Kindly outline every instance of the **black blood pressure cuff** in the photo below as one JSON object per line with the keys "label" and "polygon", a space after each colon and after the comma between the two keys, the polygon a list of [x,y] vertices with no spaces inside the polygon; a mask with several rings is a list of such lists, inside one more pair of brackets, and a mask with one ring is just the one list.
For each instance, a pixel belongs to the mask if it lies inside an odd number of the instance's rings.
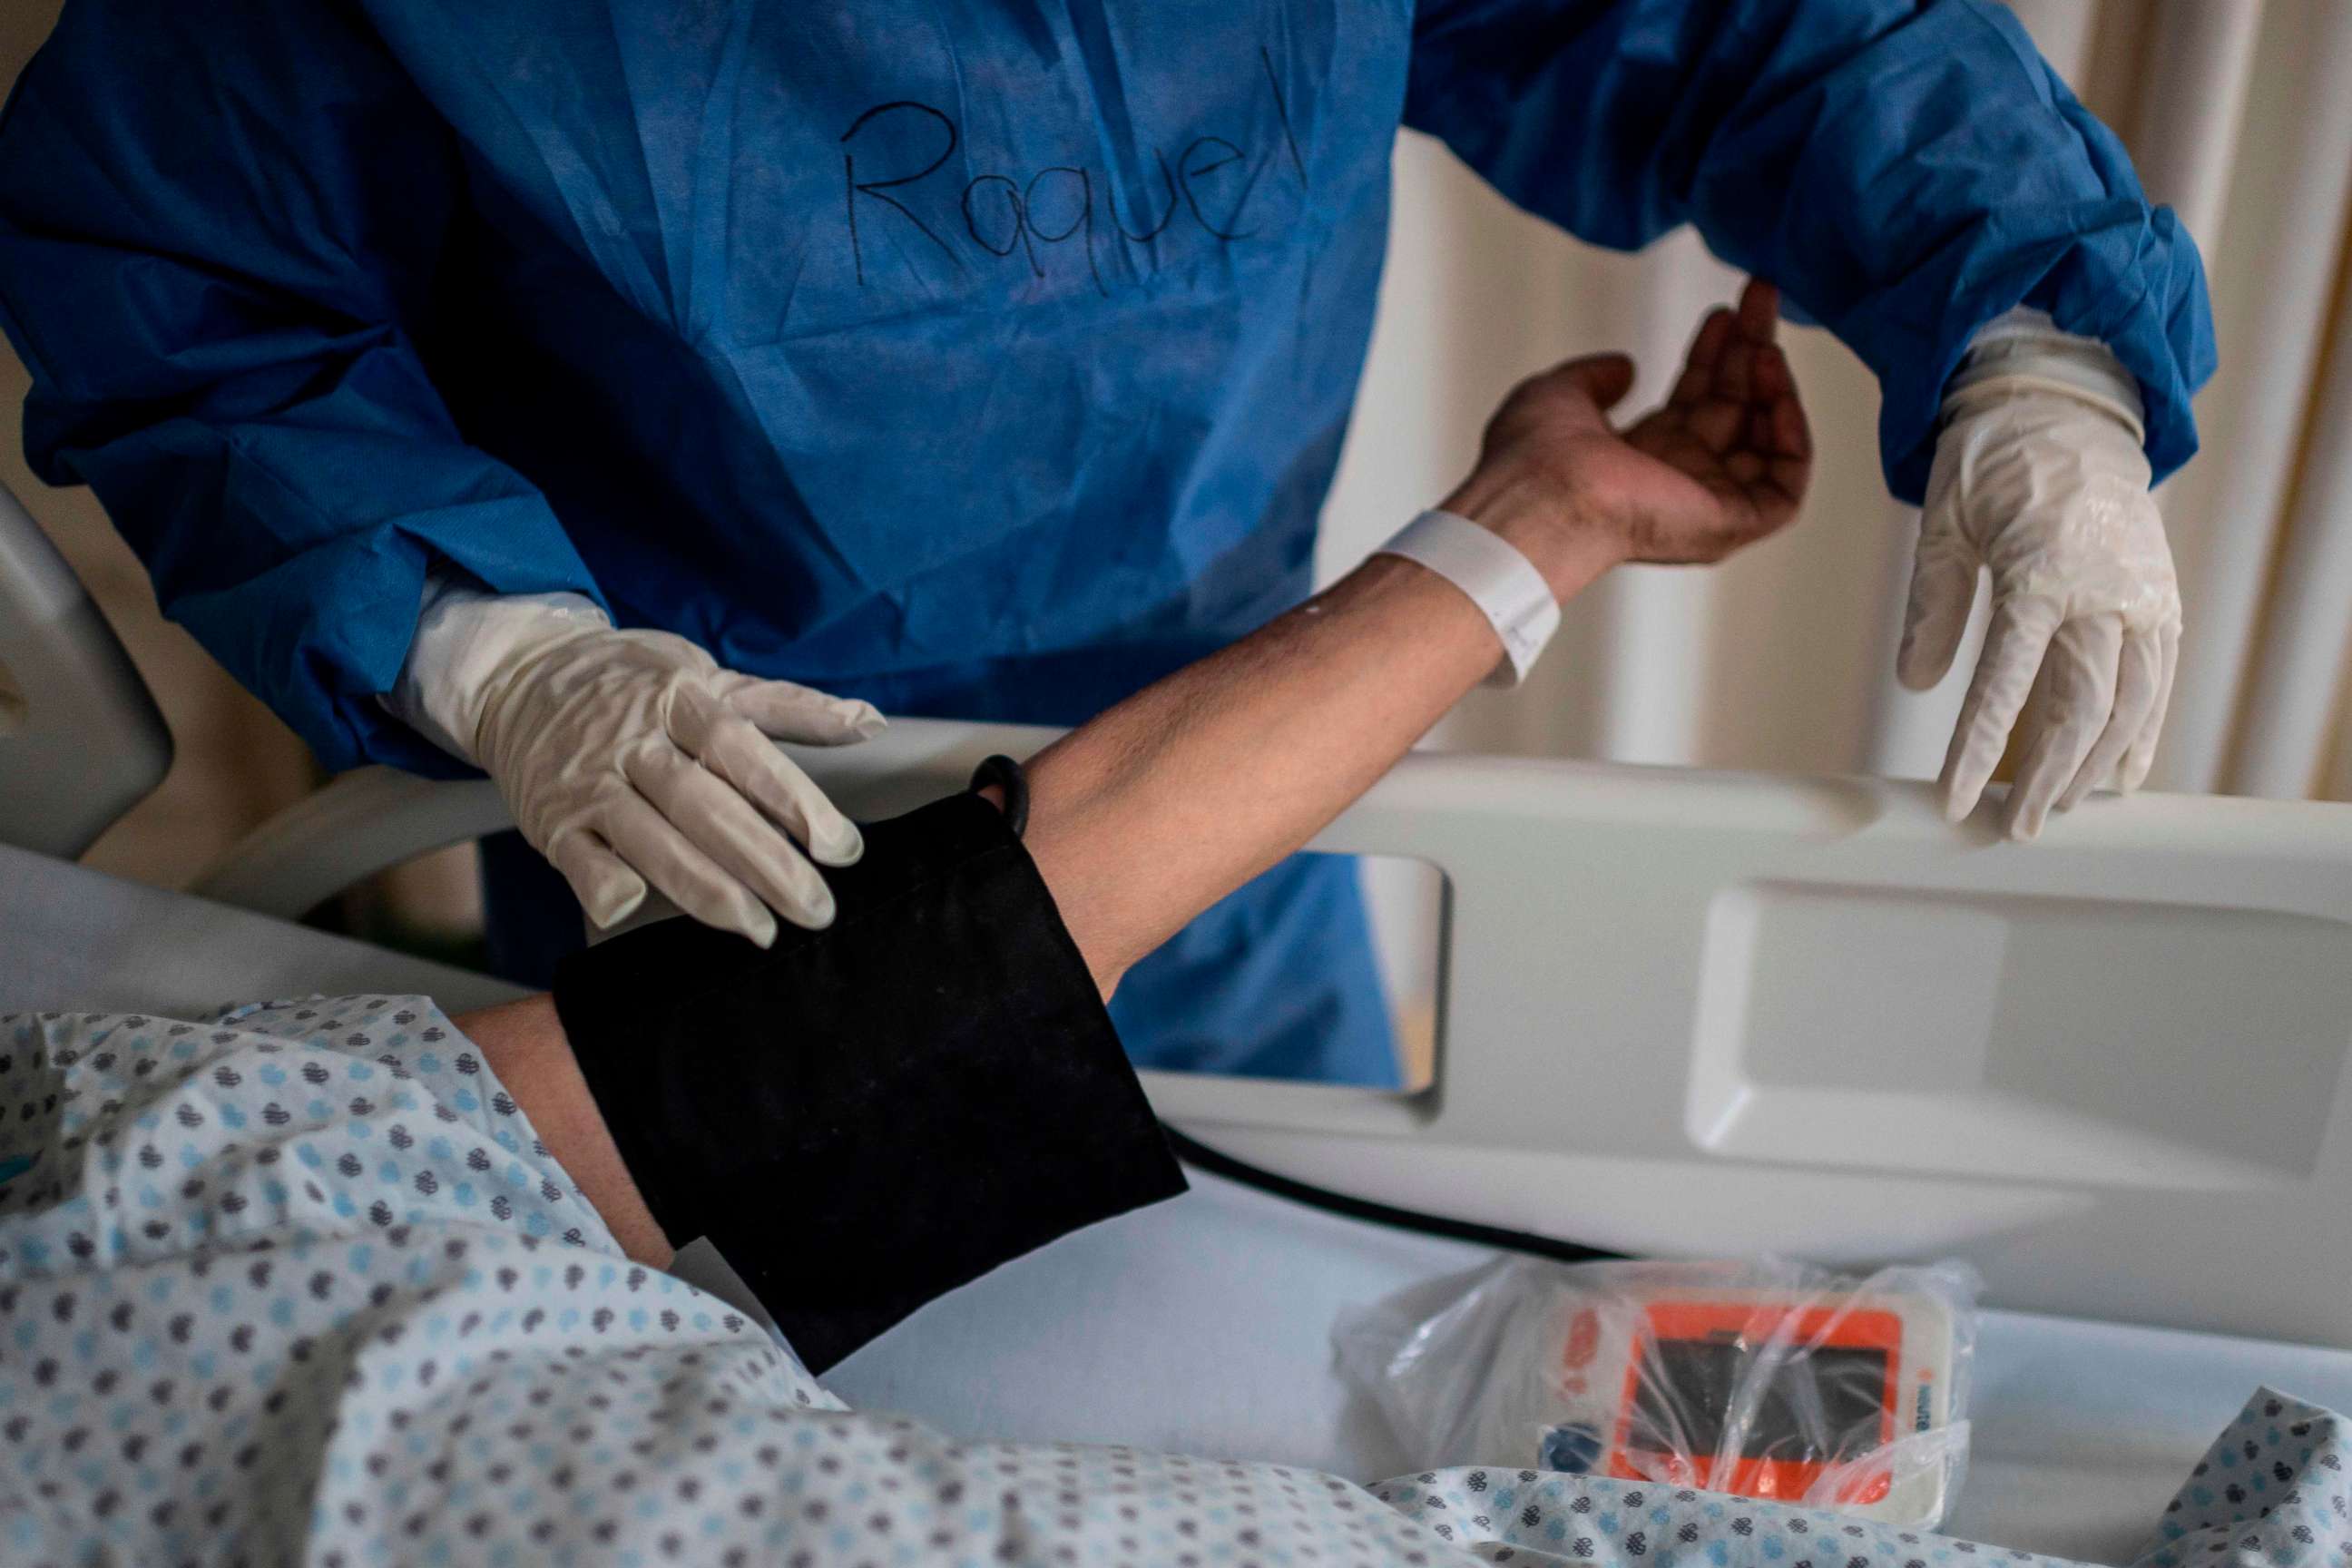
{"label": "black blood pressure cuff", "polygon": [[772,950],[682,919],[644,928],[572,956],[558,972],[553,997],[574,1055],[640,1194],[674,1242],[707,1235],[745,1280],[812,1370],[822,1371],[928,1301],[1070,1230],[1183,1192],[1186,1184],[1126,1057],[1092,978],[1017,834],[1019,813],[964,794],[865,828],[866,850],[856,866],[827,872],[839,913],[822,931],[783,925]]}

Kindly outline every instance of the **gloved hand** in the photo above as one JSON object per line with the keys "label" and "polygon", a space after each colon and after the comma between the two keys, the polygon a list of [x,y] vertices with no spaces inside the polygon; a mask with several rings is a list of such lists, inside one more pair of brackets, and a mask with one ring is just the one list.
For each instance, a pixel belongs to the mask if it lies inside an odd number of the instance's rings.
{"label": "gloved hand", "polygon": [[2149,484],[2137,386],[2102,345],[2028,322],[2020,330],[1980,342],[1954,380],[1930,476],[1897,673],[1907,687],[1925,690],[1947,673],[1968,620],[1980,565],[1990,569],[1994,616],[1940,776],[1946,815],[1957,822],[1973,810],[2022,712],[2030,732],[2003,818],[2011,837],[2034,838],[2052,807],[2063,811],[2110,779],[2126,793],[2145,781],[2173,683],[2181,617],[2174,563]]}
{"label": "gloved hand", "polygon": [[446,588],[429,598],[400,680],[385,705],[443,747],[490,774],[525,837],[566,879],[592,922],[608,928],[637,909],[651,884],[693,918],[769,946],[778,932],[774,914],[814,929],[834,919],[834,897],[811,862],[853,864],[864,848],[857,829],[771,741],[834,744],[870,738],[884,723],[871,705],[724,670],[700,647],[670,633],[615,629],[592,603],[575,595],[495,596]]}

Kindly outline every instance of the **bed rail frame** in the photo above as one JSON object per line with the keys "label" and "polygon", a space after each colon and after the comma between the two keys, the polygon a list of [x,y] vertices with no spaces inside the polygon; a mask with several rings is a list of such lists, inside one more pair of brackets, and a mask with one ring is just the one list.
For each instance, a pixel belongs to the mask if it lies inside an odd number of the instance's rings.
{"label": "bed rail frame", "polygon": [[[2006,843],[1979,817],[1955,829],[1922,784],[1415,753],[1314,841],[1314,849],[1417,858],[1444,877],[1436,1077],[1417,1093],[1148,1073],[1162,1114],[1235,1155],[1367,1196],[1630,1250],[1696,1255],[1780,1251],[1833,1262],[1958,1254],[1979,1265],[2003,1305],[2352,1344],[2352,807],[2164,795],[2091,801],[2030,847]],[[404,855],[508,825],[494,791],[369,770],[347,776],[268,825],[198,887],[206,896],[289,917]],[[792,753],[850,812],[876,818],[961,786],[985,754],[1033,752],[1051,731],[905,720],[866,745]]]}

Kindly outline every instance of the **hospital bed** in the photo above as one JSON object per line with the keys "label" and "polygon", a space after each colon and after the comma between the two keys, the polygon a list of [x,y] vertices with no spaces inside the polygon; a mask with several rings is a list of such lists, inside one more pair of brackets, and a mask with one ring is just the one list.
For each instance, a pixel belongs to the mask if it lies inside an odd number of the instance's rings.
{"label": "hospital bed", "polygon": [[[1958,1254],[1988,1277],[1970,1477],[1948,1528],[2000,1543],[2109,1562],[2132,1556],[2198,1453],[2260,1382],[2352,1409],[2352,809],[2163,797],[2080,811],[2032,848],[1945,826],[1918,786],[1430,755],[1412,757],[1318,841],[1318,848],[1416,856],[1445,877],[1436,1076],[1412,1094],[1145,1075],[1163,1115],[1226,1152],[1363,1195],[1637,1251],[1693,1255],[1778,1249],[1827,1261]],[[1307,1464],[1365,1479],[1412,1467],[1375,1414],[1337,1380],[1327,1337],[1339,1310],[1475,1260],[1473,1248],[1327,1216],[1207,1177],[1186,1198],[1066,1239],[931,1306],[839,1367],[830,1381],[854,1404],[908,1411],[960,1435],[1108,1441]],[[424,992],[454,1011],[512,994],[499,983],[299,926],[292,918],[370,870],[504,825],[494,791],[363,771],[268,824],[189,893],[138,886],[79,868],[70,858],[162,776],[169,740],[110,633],[26,518],[0,495],[0,658],[15,688],[13,730],[0,736],[0,1010],[72,1007],[188,1015],[228,1000],[316,992]],[[853,811],[876,816],[957,786],[982,754],[1033,747],[1039,733],[907,721],[868,746],[802,759]],[[705,1248],[687,1267],[724,1293],[733,1282]]]}

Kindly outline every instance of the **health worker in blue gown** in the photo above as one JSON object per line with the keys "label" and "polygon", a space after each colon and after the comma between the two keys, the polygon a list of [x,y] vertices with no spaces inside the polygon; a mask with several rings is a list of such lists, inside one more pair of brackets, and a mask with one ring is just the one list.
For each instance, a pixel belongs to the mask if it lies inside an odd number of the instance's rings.
{"label": "health worker in blue gown", "polygon": [[[821,867],[855,858],[858,834],[770,741],[854,742],[891,712],[1066,724],[1256,626],[1299,597],[1373,321],[1398,126],[1433,133],[1511,200],[1595,244],[1632,248],[1683,223],[1848,343],[1881,378],[1880,444],[1892,493],[1926,505],[1902,674],[1926,685],[1948,667],[1983,565],[1999,611],[1943,781],[1953,811],[1969,810],[2016,727],[2025,759],[2006,809],[2021,836],[2089,788],[2144,774],[2178,644],[2178,592],[2147,489],[2194,451],[2189,395],[2212,368],[2209,311],[2195,248],[2002,8],[1985,0],[1236,0],[803,4],[784,0],[71,0],[0,120],[0,321],[32,373],[25,442],[41,477],[90,485],[152,571],[161,605],[339,770],[366,762],[497,780],[528,842],[493,843],[487,866],[496,937],[524,977],[653,891],[756,941],[832,917]],[[1297,859],[1229,900],[1126,979],[1117,1020],[1142,1063],[1381,1083],[1397,1072],[1360,903],[1346,863]]]}

